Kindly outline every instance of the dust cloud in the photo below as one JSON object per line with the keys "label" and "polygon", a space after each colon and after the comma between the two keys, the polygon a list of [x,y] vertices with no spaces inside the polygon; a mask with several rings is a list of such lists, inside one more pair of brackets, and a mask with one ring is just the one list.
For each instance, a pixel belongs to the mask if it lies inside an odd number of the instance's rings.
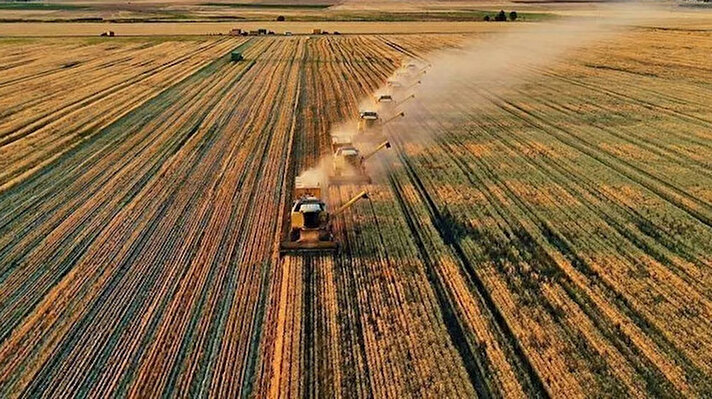
{"label": "dust cloud", "polygon": [[303,185],[311,187],[321,187],[322,195],[326,197],[327,191],[329,175],[332,163],[331,156],[323,156],[317,165],[302,172],[301,172],[297,178]]}
{"label": "dust cloud", "polygon": [[[397,70],[389,80],[398,81],[404,87],[413,84],[414,78],[422,83],[409,91],[418,95],[416,101],[408,101],[401,105],[407,116],[390,128],[393,134],[406,130],[415,134],[404,133],[402,138],[406,140],[422,137],[427,132],[413,132],[415,126],[412,122],[424,109],[446,111],[453,108],[447,106],[454,102],[474,108],[488,106],[490,102],[481,94],[488,93],[503,95],[510,89],[518,87],[546,68],[577,51],[594,45],[602,41],[612,39],[632,26],[651,22],[661,14],[650,4],[635,4],[630,3],[599,7],[597,15],[575,18],[565,18],[552,22],[530,23],[510,23],[513,27],[506,32],[477,37],[459,47],[434,52],[428,55],[429,65],[421,60],[409,61],[425,69],[424,73],[408,80],[403,78],[404,69]],[[396,102],[401,101],[410,92],[406,91],[399,96],[394,96]],[[389,88],[385,86],[378,89],[379,93],[388,92]]]}
{"label": "dust cloud", "polygon": [[[597,14],[579,18],[565,18],[552,22],[529,23],[507,22],[512,28],[505,32],[477,36],[459,47],[433,52],[427,56],[428,61],[416,59],[405,60],[401,68],[390,77],[386,84],[359,103],[359,111],[377,111],[383,121],[400,112],[405,112],[405,117],[393,123],[384,131],[403,144],[410,142],[427,145],[434,129],[424,129],[416,122],[420,119],[431,117],[433,111],[444,112],[450,123],[456,123],[457,115],[453,115],[453,104],[475,108],[487,107],[491,103],[482,93],[506,95],[507,90],[515,88],[574,51],[584,49],[604,40],[610,39],[636,25],[650,22],[660,15],[654,7],[647,3],[627,3],[600,7]],[[319,165],[304,172],[299,176],[304,182],[317,183],[326,188],[331,168],[331,156],[320,159]],[[355,139],[358,114],[354,119],[334,127],[330,136],[340,136]],[[379,103],[376,98],[383,94],[391,94],[394,100],[387,104]],[[370,173],[377,174],[376,169],[368,167]]]}

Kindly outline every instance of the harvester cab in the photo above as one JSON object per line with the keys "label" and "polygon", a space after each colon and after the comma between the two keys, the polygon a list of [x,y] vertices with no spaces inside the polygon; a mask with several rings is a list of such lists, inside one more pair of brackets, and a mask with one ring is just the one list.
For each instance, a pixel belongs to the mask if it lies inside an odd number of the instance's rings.
{"label": "harvester cab", "polygon": [[331,219],[346,210],[361,198],[368,198],[367,192],[363,191],[346,203],[332,214],[328,213],[326,204],[321,198],[321,186],[317,185],[308,185],[298,179],[295,182],[295,200],[290,211],[290,227],[287,239],[280,244],[280,253],[332,252],[338,249],[338,244],[334,239],[332,232]]}
{"label": "harvester cab", "polygon": [[370,158],[383,148],[391,148],[389,141],[385,141],[366,154],[361,154],[357,148],[352,146],[338,148],[334,154],[333,159],[333,172],[329,179],[330,184],[338,185],[345,184],[371,184],[371,179],[367,173],[365,166],[365,161]]}

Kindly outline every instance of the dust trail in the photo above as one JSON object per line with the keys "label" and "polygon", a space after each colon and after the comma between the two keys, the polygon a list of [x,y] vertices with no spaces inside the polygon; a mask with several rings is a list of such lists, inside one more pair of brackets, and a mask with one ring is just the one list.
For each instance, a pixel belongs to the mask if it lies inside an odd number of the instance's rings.
{"label": "dust trail", "polygon": [[[507,90],[519,86],[535,74],[536,70],[550,66],[574,51],[614,37],[629,26],[640,24],[656,16],[656,11],[650,4],[622,4],[600,8],[597,16],[563,19],[555,22],[539,23],[511,23],[511,31],[475,38],[458,48],[436,51],[428,56],[428,60],[405,60],[403,67],[391,76],[386,84],[359,103],[359,111],[376,111],[383,121],[403,111],[406,117],[389,124],[387,131],[404,145],[431,145],[430,134],[438,129],[424,129],[416,121],[421,118],[431,117],[433,112],[448,124],[456,124],[458,115],[452,113],[452,102],[457,101],[460,106],[482,108],[491,104],[481,93],[490,92],[500,95],[506,95]],[[300,174],[300,178],[326,187],[331,168],[331,156],[321,158],[319,165]],[[332,138],[338,136],[354,141],[358,138],[356,129],[358,114],[352,120],[334,127],[331,132]],[[393,102],[386,104],[376,101],[381,94],[392,94]],[[373,178],[377,178],[375,168],[369,168]],[[386,151],[378,157],[393,157]]]}
{"label": "dust trail", "polygon": [[303,185],[311,187],[320,187],[324,200],[328,192],[328,180],[332,163],[331,156],[325,156],[320,159],[318,165],[301,172],[297,178],[301,183]]}
{"label": "dust trail", "polygon": [[[535,75],[536,71],[547,67],[568,56],[574,51],[586,48],[604,40],[610,40],[631,26],[651,21],[660,15],[654,7],[648,4],[621,4],[600,8],[597,16],[564,19],[554,22],[525,24],[512,23],[513,30],[500,34],[491,35],[485,38],[476,38],[459,48],[437,51],[429,55],[430,65],[426,72],[416,78],[423,83],[412,89],[418,99],[403,104],[402,108],[408,116],[402,121],[393,125],[391,131],[408,141],[423,139],[426,132],[414,132],[415,124],[408,122],[419,115],[420,109],[447,110],[455,97],[460,105],[479,108],[490,104],[480,93],[488,92],[503,96],[510,89],[518,87]],[[405,69],[400,69],[390,79],[404,85],[412,84],[413,77],[409,80],[403,78]],[[417,69],[424,65],[424,61],[414,60]],[[388,91],[390,87],[384,86],[378,92]]]}

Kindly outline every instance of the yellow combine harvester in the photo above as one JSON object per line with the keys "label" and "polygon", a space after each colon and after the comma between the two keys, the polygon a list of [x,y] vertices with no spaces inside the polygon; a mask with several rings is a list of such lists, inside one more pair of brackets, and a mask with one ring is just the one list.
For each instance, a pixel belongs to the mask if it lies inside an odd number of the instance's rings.
{"label": "yellow combine harvester", "polygon": [[395,96],[401,96],[406,94],[412,89],[416,86],[422,83],[421,80],[408,78],[409,77],[400,77],[396,80],[390,80],[387,82],[387,86],[390,93]]}
{"label": "yellow combine harvester", "polygon": [[383,126],[401,117],[405,116],[405,112],[401,112],[385,120],[380,119],[379,114],[375,111],[362,111],[359,115],[359,119],[357,127],[359,135],[376,139],[384,139],[383,132]]}
{"label": "yellow combine harvester", "polygon": [[393,102],[393,98],[392,95],[388,94],[381,94],[375,97],[375,102],[378,103],[391,103]]}
{"label": "yellow combine harvester", "polygon": [[332,232],[331,220],[336,216],[342,213],[360,199],[369,197],[366,191],[361,192],[332,213],[328,213],[326,205],[322,198],[320,185],[307,185],[297,179],[295,183],[295,200],[290,213],[290,229],[287,239],[280,244],[280,253],[331,252],[338,249],[338,244],[334,239]]}
{"label": "yellow combine harvester", "polygon": [[365,161],[374,155],[383,148],[391,148],[390,142],[385,141],[369,152],[362,156],[360,151],[350,143],[346,144],[340,141],[335,144],[332,141],[332,148],[334,149],[333,162],[333,172],[329,179],[329,183],[334,185],[347,184],[371,184],[371,179],[366,172]]}

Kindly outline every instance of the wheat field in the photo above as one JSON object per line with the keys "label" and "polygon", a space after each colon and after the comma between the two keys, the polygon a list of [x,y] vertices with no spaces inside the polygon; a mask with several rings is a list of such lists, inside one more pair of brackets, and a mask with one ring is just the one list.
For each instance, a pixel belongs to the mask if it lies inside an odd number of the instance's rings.
{"label": "wheat field", "polygon": [[[129,38],[111,41],[86,39],[25,39],[21,52],[13,40],[0,42],[0,397],[116,396],[227,397],[703,397],[712,395],[712,160],[712,87],[711,72],[712,32],[639,28],[570,52],[547,65],[524,66],[517,85],[495,82],[485,87],[463,78],[452,92],[420,93],[404,107],[406,116],[385,128],[393,147],[369,165],[374,184],[328,187],[328,202],[332,210],[365,187],[371,195],[334,220],[334,231],[342,248],[334,255],[278,255],[277,246],[285,231],[294,178],[330,153],[330,133],[337,126],[355,126],[358,111],[407,59],[435,63],[441,50],[456,51],[493,33],[263,37]],[[239,47],[246,60],[232,63],[228,52]]]}

